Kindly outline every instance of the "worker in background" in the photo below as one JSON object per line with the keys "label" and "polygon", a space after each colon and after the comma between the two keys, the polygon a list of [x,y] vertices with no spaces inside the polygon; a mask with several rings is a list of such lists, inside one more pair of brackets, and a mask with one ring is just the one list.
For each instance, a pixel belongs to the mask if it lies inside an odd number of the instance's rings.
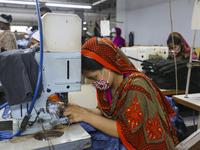
{"label": "worker in background", "polygon": [[[175,149],[175,147],[178,143],[178,140],[176,136],[176,132],[170,120],[171,117],[176,114],[168,101],[157,86],[146,76],[135,69],[135,67],[122,51],[117,46],[107,39],[101,38],[93,37],[82,46],[82,74],[86,77],[91,80],[92,84],[97,90],[98,107],[93,109],[81,107],[70,102],[68,104],[64,111],[64,116],[68,116],[70,122],[85,122],[108,135],[114,137],[119,138],[127,149]],[[64,109],[63,103],[59,103],[58,109]]]}
{"label": "worker in background", "polygon": [[28,44],[27,44],[26,48],[30,48],[31,44],[31,39],[33,34],[37,31],[38,31],[38,26],[32,26],[31,30],[32,32],[32,33],[29,38]]}
{"label": "worker in background", "polygon": [[0,30],[4,30],[4,32],[1,32],[0,35],[0,42],[1,42],[0,44],[2,51],[9,50],[18,49],[18,48],[15,35],[10,30],[10,24],[12,21],[12,16],[10,15],[1,14],[0,17]]}
{"label": "worker in background", "polygon": [[47,7],[41,7],[40,10],[40,15],[41,17],[48,12],[51,13],[52,11]]}
{"label": "worker in background", "polygon": [[[169,36],[167,40],[167,44],[169,48],[169,55],[168,59],[173,59],[174,57],[174,53],[176,57],[176,59],[180,59],[184,60],[185,59],[189,59],[191,48],[185,40],[180,33],[176,32],[173,32],[174,44],[174,49],[173,47],[172,36],[172,32]],[[193,59],[198,59],[198,58],[196,54],[193,54]]]}
{"label": "worker in background", "polygon": [[121,29],[116,27],[115,27],[111,30],[111,34],[114,39],[113,38],[113,43],[117,45],[119,48],[124,47],[126,46],[125,41],[121,36]]}
{"label": "worker in background", "polygon": [[40,45],[40,37],[39,30],[38,30],[34,33],[33,34],[31,38],[31,43],[30,47],[33,46],[39,45],[38,46]]}
{"label": "worker in background", "polygon": [[22,48],[20,49],[25,49],[27,47],[29,40],[30,36],[32,35],[32,31],[30,30],[26,30],[24,33],[24,38],[23,38],[19,40],[17,40],[17,42],[19,49]]}

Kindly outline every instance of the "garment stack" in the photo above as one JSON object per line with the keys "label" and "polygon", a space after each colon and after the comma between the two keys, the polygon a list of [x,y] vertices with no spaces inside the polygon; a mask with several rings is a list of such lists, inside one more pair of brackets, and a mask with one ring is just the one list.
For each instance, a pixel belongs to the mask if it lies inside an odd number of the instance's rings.
{"label": "garment stack", "polygon": [[[144,66],[142,68],[144,72],[144,74],[148,76],[160,89],[176,89],[175,69],[175,65],[174,60],[165,59],[161,58],[154,58],[156,59],[152,59],[144,60],[142,64],[140,65]],[[187,63],[190,61],[186,60],[176,60],[177,66],[178,87],[179,90],[184,90],[186,89],[187,75],[188,72]],[[192,93],[199,93],[200,91],[200,67],[193,67],[191,70],[191,74],[189,92]]]}

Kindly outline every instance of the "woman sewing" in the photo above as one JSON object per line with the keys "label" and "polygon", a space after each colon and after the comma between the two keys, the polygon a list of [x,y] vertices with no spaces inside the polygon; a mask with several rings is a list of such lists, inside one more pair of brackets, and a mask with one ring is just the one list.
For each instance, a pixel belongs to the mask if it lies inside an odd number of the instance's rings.
{"label": "woman sewing", "polygon": [[[155,84],[146,76],[137,71],[131,62],[117,46],[107,39],[94,37],[87,41],[82,47],[82,74],[87,78],[91,80],[92,84],[96,87],[97,91],[98,107],[93,109],[84,108],[70,102],[64,110],[63,116],[68,116],[70,122],[85,122],[105,133],[113,137],[119,138],[127,149],[169,149],[173,149],[178,144],[178,140],[176,136],[176,132],[170,120],[171,115],[172,116],[176,114],[165,97]],[[62,103],[57,107],[61,109],[64,107]]]}
{"label": "woman sewing", "polygon": [[[168,38],[167,43],[167,44],[169,48],[169,59],[173,59],[175,54],[176,59],[189,59],[191,47],[190,48],[188,44],[185,40],[182,36],[182,35],[177,32],[173,32],[173,34],[171,33]],[[193,54],[193,59],[198,59],[198,58],[196,54]],[[173,41],[174,40],[174,48],[173,45]],[[172,34],[173,36],[173,40],[172,41]]]}

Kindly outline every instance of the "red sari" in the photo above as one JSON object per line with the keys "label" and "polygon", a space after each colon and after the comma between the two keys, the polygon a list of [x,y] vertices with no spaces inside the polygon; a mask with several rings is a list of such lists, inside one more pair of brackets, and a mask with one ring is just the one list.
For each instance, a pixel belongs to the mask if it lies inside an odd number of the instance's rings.
{"label": "red sari", "polygon": [[176,132],[170,120],[171,116],[176,115],[173,109],[168,101],[159,89],[148,77],[137,71],[132,63],[118,47],[110,41],[103,38],[98,38],[94,37],[85,43],[82,48],[82,55],[84,55],[92,58],[107,68],[120,74],[128,74],[128,76],[122,81],[115,94],[115,95],[112,99],[112,101],[110,105],[105,91],[99,90],[97,88],[98,107],[104,116],[109,119],[116,120],[118,133],[122,142],[127,149],[153,149],[157,150],[164,149],[173,149],[178,144],[178,140],[176,136]]}

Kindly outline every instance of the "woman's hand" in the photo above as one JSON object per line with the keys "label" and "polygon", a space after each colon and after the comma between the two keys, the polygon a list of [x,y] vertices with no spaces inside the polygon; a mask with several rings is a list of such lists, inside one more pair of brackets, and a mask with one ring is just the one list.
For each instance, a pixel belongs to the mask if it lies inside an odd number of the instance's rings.
{"label": "woman's hand", "polygon": [[[63,102],[59,102],[57,105],[58,112],[59,111],[60,111],[64,109],[65,107]],[[67,106],[71,106],[74,105],[78,106],[78,105],[72,102],[68,102],[67,105]]]}
{"label": "woman's hand", "polygon": [[70,123],[71,122],[73,123],[78,122],[85,122],[90,112],[84,108],[77,105],[74,105],[70,103],[65,109],[63,113],[63,115],[68,117]]}

